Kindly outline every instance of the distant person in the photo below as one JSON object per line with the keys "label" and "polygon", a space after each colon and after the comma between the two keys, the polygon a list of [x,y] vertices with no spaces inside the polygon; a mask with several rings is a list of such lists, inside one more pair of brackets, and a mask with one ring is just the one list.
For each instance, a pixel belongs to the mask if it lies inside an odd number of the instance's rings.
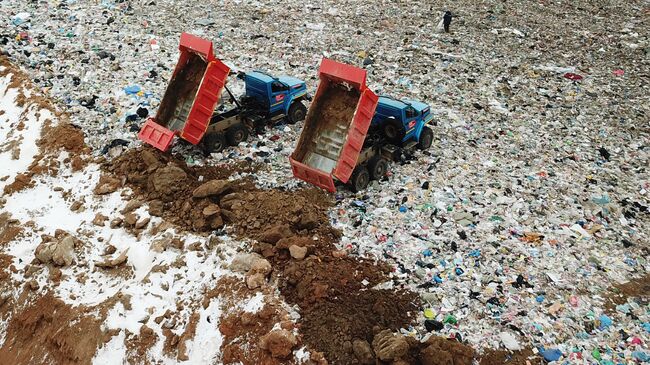
{"label": "distant person", "polygon": [[452,19],[452,14],[450,11],[446,11],[444,14],[443,19],[443,24],[445,33],[449,33],[450,31],[450,26]]}

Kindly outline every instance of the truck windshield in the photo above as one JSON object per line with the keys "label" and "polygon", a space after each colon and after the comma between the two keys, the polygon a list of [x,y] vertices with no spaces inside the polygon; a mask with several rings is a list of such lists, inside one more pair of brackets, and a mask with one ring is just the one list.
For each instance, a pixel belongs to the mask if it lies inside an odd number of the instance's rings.
{"label": "truck windshield", "polygon": [[407,108],[405,112],[406,112],[406,116],[407,118],[411,118],[417,116],[418,114],[416,110],[412,107],[408,107],[410,108]]}
{"label": "truck windshield", "polygon": [[278,81],[274,81],[271,86],[272,92],[280,92],[286,90],[288,87],[282,83]]}

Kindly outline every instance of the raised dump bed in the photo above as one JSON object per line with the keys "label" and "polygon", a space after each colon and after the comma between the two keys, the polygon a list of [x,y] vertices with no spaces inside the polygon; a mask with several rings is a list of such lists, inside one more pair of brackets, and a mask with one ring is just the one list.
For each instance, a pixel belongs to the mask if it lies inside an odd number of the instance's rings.
{"label": "raised dump bed", "polygon": [[324,58],[319,69],[320,82],[306,117],[304,126],[297,145],[290,159],[294,176],[331,192],[335,191],[334,177],[344,183],[348,182],[356,165],[372,118],[379,99],[366,85],[366,70]]}
{"label": "raised dump bed", "polygon": [[183,32],[180,41],[180,57],[155,117],[147,119],[138,135],[140,139],[162,151],[166,151],[177,134],[182,138],[193,144],[198,144],[201,140],[207,129],[214,110],[224,88],[230,69],[214,56],[212,42]]}

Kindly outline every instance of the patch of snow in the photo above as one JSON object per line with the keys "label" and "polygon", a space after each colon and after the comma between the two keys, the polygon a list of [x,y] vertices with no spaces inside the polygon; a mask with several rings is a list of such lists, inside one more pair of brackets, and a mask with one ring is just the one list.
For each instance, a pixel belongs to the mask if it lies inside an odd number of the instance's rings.
{"label": "patch of snow", "polygon": [[111,364],[126,364],[126,348],[124,345],[125,336],[125,332],[121,331],[118,335],[112,337],[110,341],[98,349],[95,355],[92,360],[92,364],[100,365]]}
{"label": "patch of snow", "polygon": [[264,296],[261,292],[257,292],[253,297],[248,300],[244,306],[243,311],[246,312],[252,313],[256,313],[263,308],[264,304]]}
{"label": "patch of snow", "polygon": [[[7,149],[0,153],[0,166],[2,166],[1,177],[9,175],[13,177],[0,182],[0,189],[12,182],[17,173],[26,171],[39,151],[36,142],[40,136],[41,125],[48,119],[53,121],[54,117],[50,111],[45,109],[37,109],[37,104],[26,103],[23,107],[16,105],[16,97],[22,92],[18,88],[7,88],[11,82],[12,73],[0,78],[0,110],[5,111],[0,117],[0,151]],[[20,152],[17,159],[13,159],[11,144],[16,144]],[[17,125],[22,121],[24,125],[23,130],[18,130]],[[28,94],[26,90],[22,90],[23,94]]]}
{"label": "patch of snow", "polygon": [[211,300],[209,306],[205,309],[200,309],[200,318],[197,324],[196,333],[193,339],[186,342],[187,348],[187,353],[189,360],[184,363],[191,364],[211,364],[216,362],[221,355],[220,350],[223,340],[223,338],[218,328],[218,321],[221,315],[220,304],[219,300],[215,298]]}

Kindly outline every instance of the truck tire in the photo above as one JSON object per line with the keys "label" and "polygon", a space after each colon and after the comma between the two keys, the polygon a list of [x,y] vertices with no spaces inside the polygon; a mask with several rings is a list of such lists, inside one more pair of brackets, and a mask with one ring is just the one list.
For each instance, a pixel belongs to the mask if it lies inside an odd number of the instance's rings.
{"label": "truck tire", "polygon": [[226,146],[226,140],[225,136],[221,133],[209,133],[204,136],[203,140],[203,144],[205,152],[209,154],[212,153],[217,153],[222,151]]}
{"label": "truck tire", "polygon": [[420,134],[419,140],[417,146],[420,150],[425,150],[429,149],[432,144],[433,138],[433,132],[430,128],[425,126],[422,130]]}
{"label": "truck tire", "polygon": [[370,179],[370,175],[368,169],[364,166],[357,166],[354,170],[350,179],[349,182],[350,187],[353,192],[358,192],[364,190],[368,186]]}
{"label": "truck tire", "polygon": [[249,133],[247,128],[241,124],[237,124],[227,129],[226,134],[226,138],[229,145],[234,146],[238,146],[242,142],[246,141],[248,137]]}
{"label": "truck tire", "polygon": [[387,140],[394,145],[401,146],[403,140],[406,132],[403,123],[394,118],[389,118],[383,121],[381,128],[382,133]]}
{"label": "truck tire", "polygon": [[382,157],[378,155],[371,158],[368,164],[368,168],[370,176],[373,180],[379,180],[384,177],[387,171],[388,167],[388,161]]}
{"label": "truck tire", "polygon": [[307,112],[307,108],[303,105],[301,101],[296,101],[291,104],[289,109],[287,118],[289,124],[294,124],[305,119]]}

